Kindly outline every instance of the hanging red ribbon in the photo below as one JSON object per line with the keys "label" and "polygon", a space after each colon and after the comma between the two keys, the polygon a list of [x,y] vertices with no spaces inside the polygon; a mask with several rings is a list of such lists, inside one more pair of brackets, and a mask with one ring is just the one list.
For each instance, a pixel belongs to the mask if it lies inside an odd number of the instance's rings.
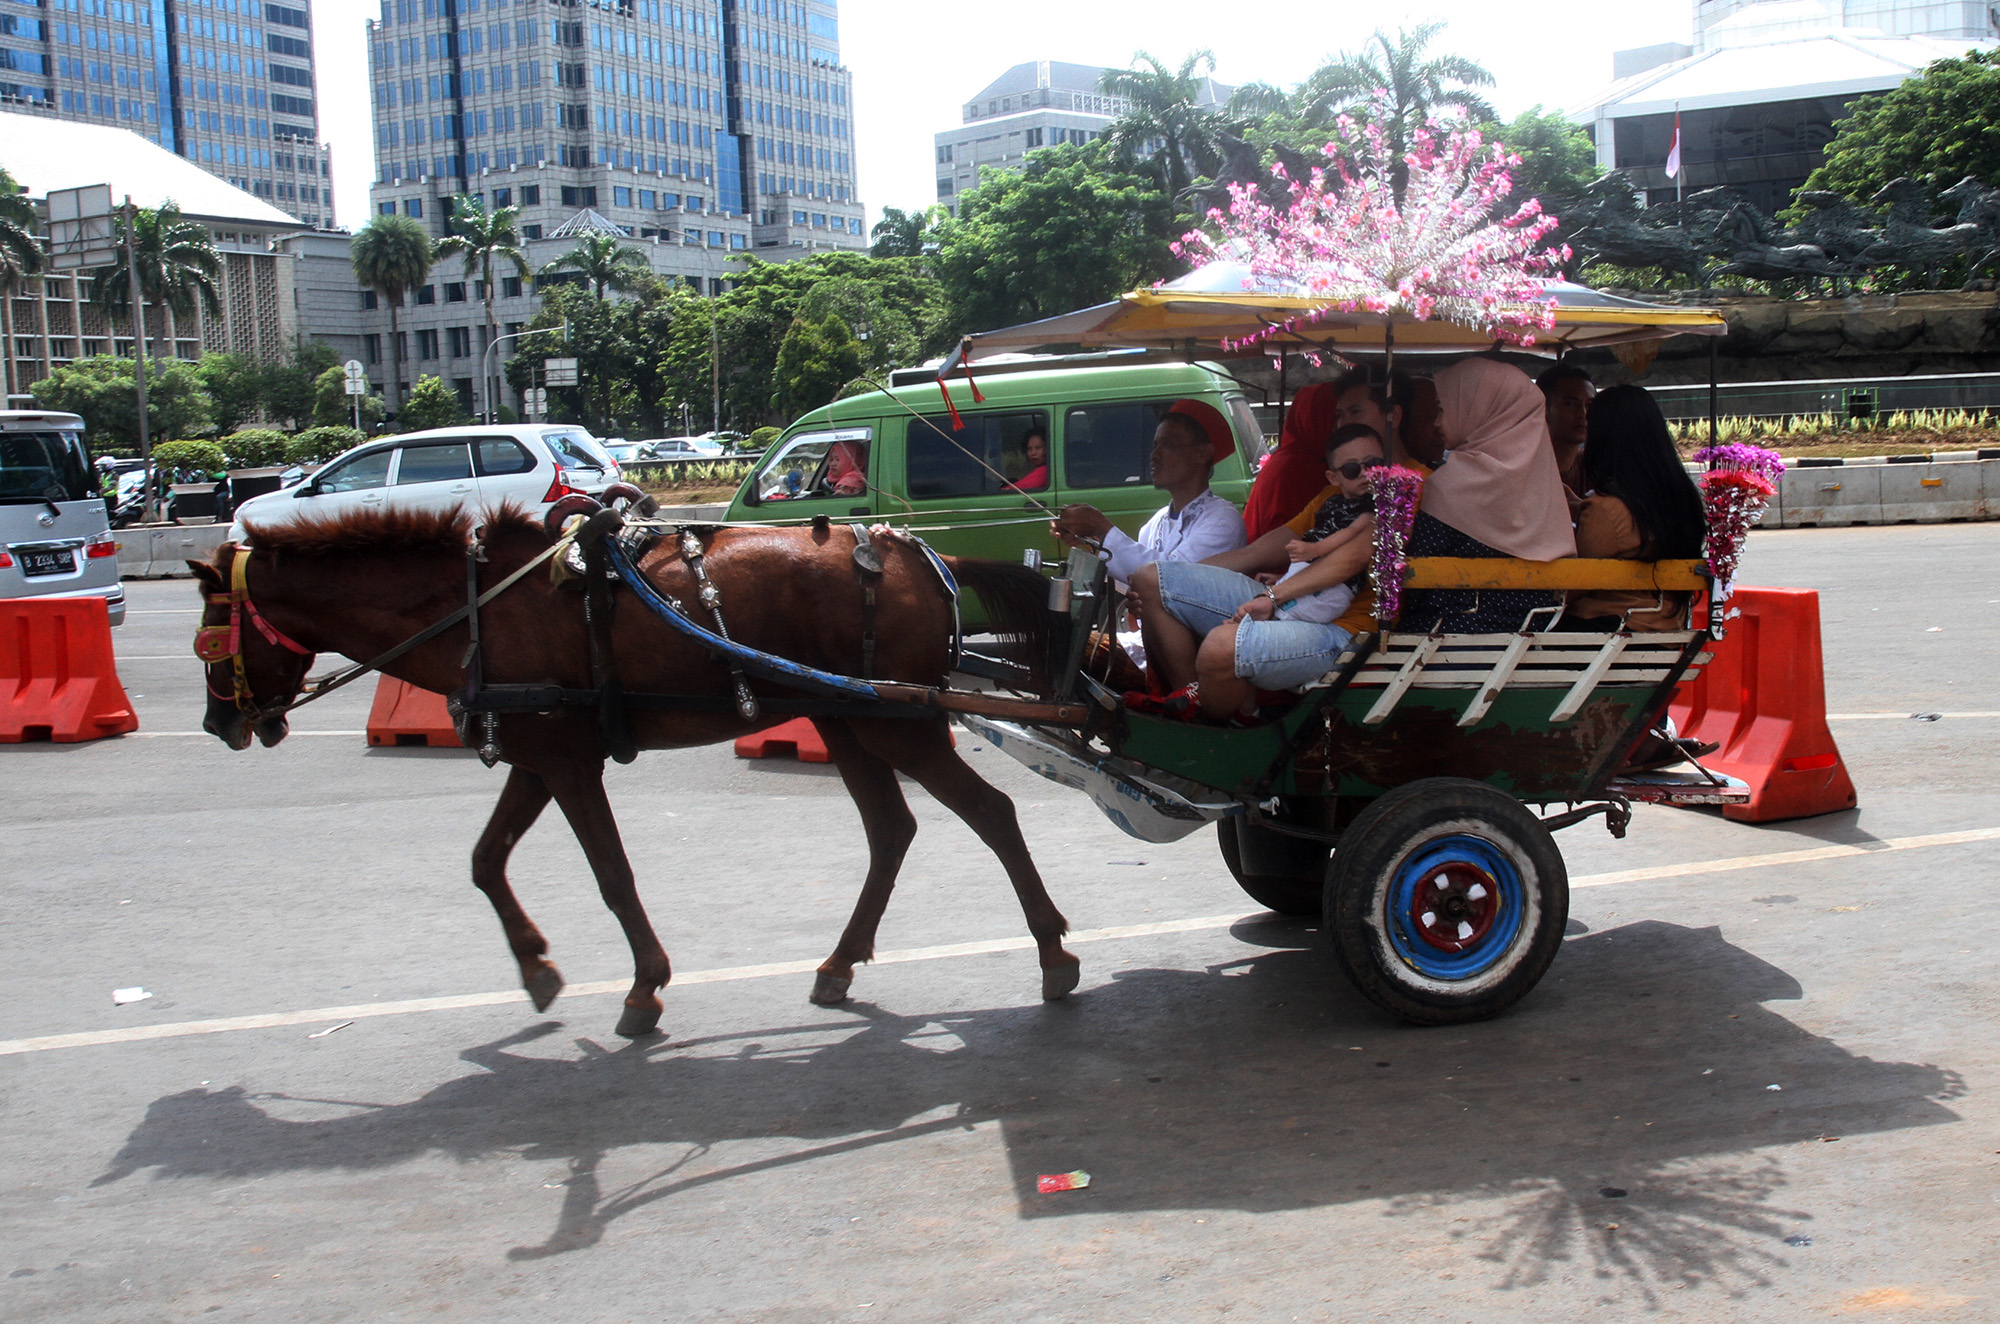
{"label": "hanging red ribbon", "polygon": [[941,375],[938,379],[938,384],[947,410],[951,419],[954,432],[964,430],[964,424],[950,396],[948,386]]}

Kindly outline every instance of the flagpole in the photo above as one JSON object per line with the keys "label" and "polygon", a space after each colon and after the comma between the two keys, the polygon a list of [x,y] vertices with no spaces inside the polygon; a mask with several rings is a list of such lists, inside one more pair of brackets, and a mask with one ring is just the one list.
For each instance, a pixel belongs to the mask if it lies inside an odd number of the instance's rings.
{"label": "flagpole", "polygon": [[1677,99],[1675,107],[1674,142],[1676,196],[1677,206],[1684,200],[1685,167],[1682,155],[1680,112],[1680,103]]}

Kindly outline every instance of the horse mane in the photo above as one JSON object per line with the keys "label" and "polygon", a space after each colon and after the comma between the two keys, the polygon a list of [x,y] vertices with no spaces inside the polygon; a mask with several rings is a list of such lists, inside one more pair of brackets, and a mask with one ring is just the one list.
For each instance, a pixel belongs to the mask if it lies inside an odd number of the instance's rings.
{"label": "horse mane", "polygon": [[[463,507],[440,510],[386,508],[372,511],[351,511],[328,517],[312,517],[296,522],[266,526],[245,526],[252,548],[295,557],[317,558],[374,553],[462,552],[468,544],[474,524],[474,515]],[[517,532],[543,532],[537,522],[519,504],[509,501],[485,515],[483,526],[486,538]]]}

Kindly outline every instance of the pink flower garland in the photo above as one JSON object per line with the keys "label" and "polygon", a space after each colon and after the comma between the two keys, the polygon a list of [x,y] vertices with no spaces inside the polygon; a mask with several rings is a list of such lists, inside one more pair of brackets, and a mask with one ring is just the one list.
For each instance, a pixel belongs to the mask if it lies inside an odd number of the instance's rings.
{"label": "pink flower garland", "polygon": [[[1293,180],[1278,166],[1273,180],[1291,194],[1288,207],[1263,202],[1257,185],[1230,185],[1231,207],[1207,212],[1215,234],[1192,230],[1173,249],[1193,262],[1245,262],[1253,273],[1246,285],[1261,292],[1302,295],[1325,301],[1318,308],[1222,345],[1232,353],[1279,336],[1304,332],[1333,311],[1368,312],[1419,320],[1437,318],[1486,330],[1497,338],[1532,345],[1535,331],[1553,327],[1555,306],[1542,281],[1569,253],[1539,247],[1558,222],[1533,199],[1503,213],[1520,159],[1467,125],[1462,113],[1446,112],[1426,119],[1399,161],[1377,122],[1390,113],[1386,104],[1375,107],[1366,126],[1345,115],[1337,121],[1338,138],[1324,146],[1329,165],[1313,169],[1309,181]],[[1407,179],[1399,200],[1392,183],[1400,165]]]}
{"label": "pink flower garland", "polygon": [[1408,568],[1406,550],[1421,498],[1423,476],[1413,469],[1390,465],[1370,470],[1375,516],[1374,545],[1371,570],[1377,598],[1376,615],[1379,622],[1392,623],[1400,614],[1400,595]]}
{"label": "pink flower garland", "polygon": [[1715,583],[1714,600],[1720,602],[1729,598],[1747,534],[1762,515],[1786,467],[1775,451],[1743,443],[1698,449],[1694,460],[1715,465],[1699,479],[1707,522],[1706,555]]}

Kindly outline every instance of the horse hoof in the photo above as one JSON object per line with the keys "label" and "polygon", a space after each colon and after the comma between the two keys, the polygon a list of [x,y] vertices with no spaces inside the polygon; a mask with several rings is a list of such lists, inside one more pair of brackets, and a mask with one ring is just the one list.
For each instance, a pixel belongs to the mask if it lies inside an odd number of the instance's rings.
{"label": "horse hoof", "polygon": [[662,1008],[657,998],[653,999],[651,1006],[626,1005],[615,1030],[616,1035],[628,1038],[638,1038],[654,1033],[662,1013]]}
{"label": "horse hoof", "polygon": [[1043,969],[1042,999],[1046,1001],[1061,1000],[1077,988],[1080,981],[1080,963],[1071,963]]}
{"label": "horse hoof", "polygon": [[819,973],[809,998],[812,1003],[825,1006],[838,1005],[848,1000],[848,991],[852,982],[851,978],[845,978]]}
{"label": "horse hoof", "polygon": [[524,980],[524,988],[529,994],[536,1012],[545,1012],[553,1002],[564,986],[564,981],[556,967],[545,965]]}

